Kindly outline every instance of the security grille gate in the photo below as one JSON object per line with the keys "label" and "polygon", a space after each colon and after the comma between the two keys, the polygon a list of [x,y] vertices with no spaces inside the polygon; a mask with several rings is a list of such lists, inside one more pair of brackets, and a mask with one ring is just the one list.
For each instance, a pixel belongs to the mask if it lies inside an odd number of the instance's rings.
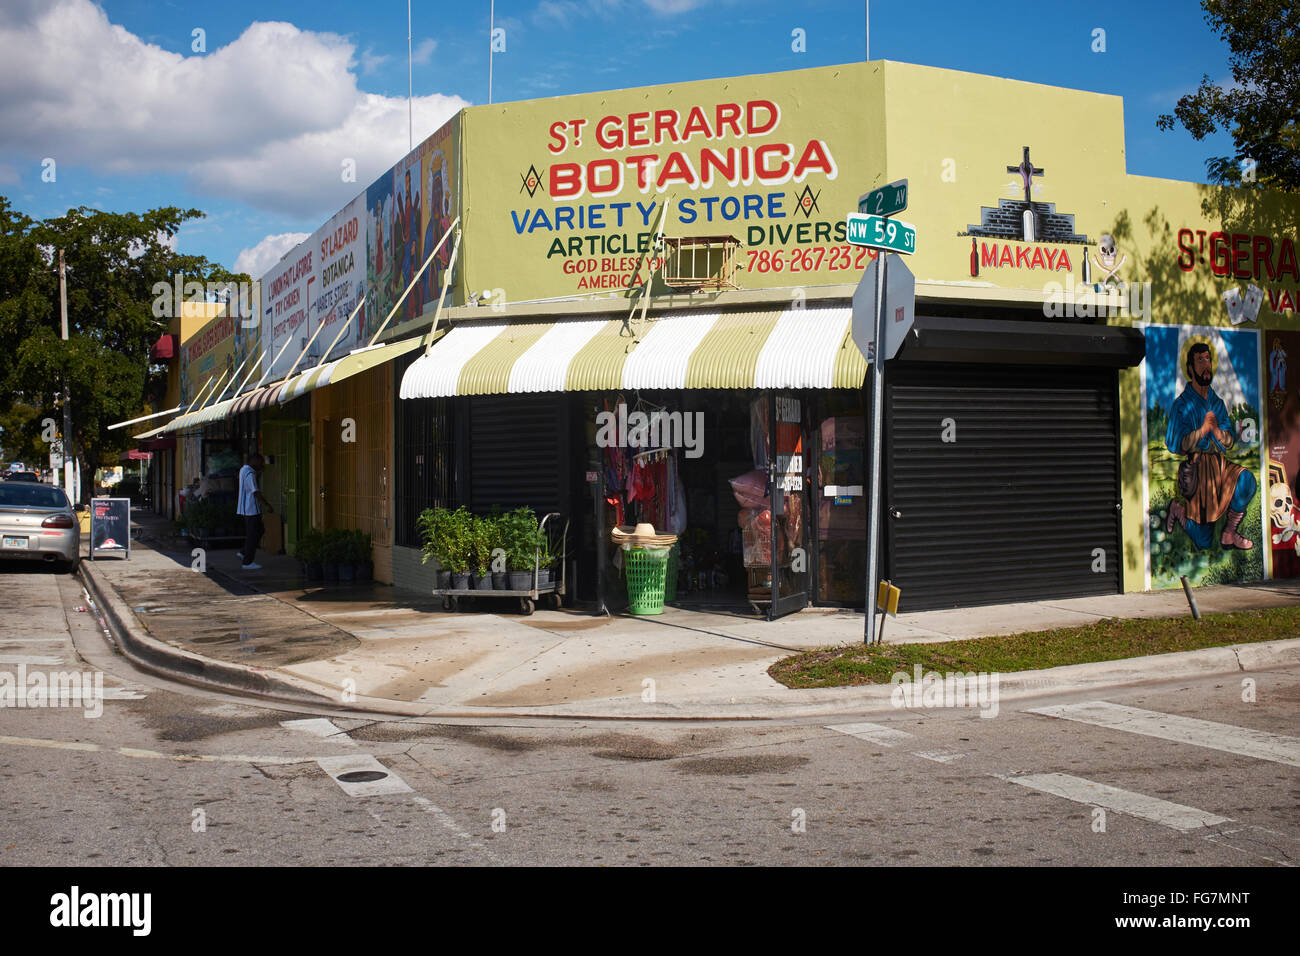
{"label": "security grille gate", "polygon": [[526,505],[541,514],[567,509],[566,482],[569,468],[565,395],[530,394],[526,395],[477,396],[470,398],[470,445],[469,492],[472,510],[485,514],[497,505],[506,510]]}
{"label": "security grille gate", "polygon": [[893,362],[886,388],[886,440],[887,567],[908,611],[1115,593],[1120,590],[1120,497],[1115,372],[1108,369]]}

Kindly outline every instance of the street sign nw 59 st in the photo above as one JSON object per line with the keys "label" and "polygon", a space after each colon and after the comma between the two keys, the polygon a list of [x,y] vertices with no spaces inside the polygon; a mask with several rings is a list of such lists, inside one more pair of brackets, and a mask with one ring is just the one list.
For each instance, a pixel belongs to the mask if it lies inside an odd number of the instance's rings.
{"label": "street sign nw 59 st", "polygon": [[858,213],[881,216],[890,216],[907,209],[908,182],[905,178],[879,188],[861,196],[858,201]]}
{"label": "street sign nw 59 st", "polygon": [[847,241],[851,244],[889,250],[904,254],[915,253],[916,231],[912,224],[897,220],[874,215],[848,214],[846,221],[847,229]]}

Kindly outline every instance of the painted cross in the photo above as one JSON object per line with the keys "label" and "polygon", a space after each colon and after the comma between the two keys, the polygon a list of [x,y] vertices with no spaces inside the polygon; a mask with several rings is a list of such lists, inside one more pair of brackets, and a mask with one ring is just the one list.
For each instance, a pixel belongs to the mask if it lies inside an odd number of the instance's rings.
{"label": "painted cross", "polygon": [[1025,202],[1032,203],[1031,190],[1032,176],[1044,176],[1045,172],[1042,168],[1034,166],[1030,158],[1030,147],[1024,145],[1022,163],[1018,166],[1007,166],[1008,173],[1018,173],[1022,178]]}

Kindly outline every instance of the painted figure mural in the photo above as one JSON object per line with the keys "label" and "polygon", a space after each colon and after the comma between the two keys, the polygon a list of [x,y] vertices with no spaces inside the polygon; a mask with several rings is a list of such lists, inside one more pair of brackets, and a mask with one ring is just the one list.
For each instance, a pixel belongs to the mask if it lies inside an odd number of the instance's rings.
{"label": "painted figure mural", "polygon": [[1255,496],[1258,484],[1253,473],[1226,459],[1224,453],[1237,444],[1236,432],[1224,402],[1212,389],[1213,361],[1209,345],[1198,341],[1188,350],[1186,364],[1187,385],[1172,406],[1165,441],[1170,453],[1187,456],[1179,471],[1179,492],[1186,497],[1171,502],[1166,521],[1166,532],[1172,532],[1175,523],[1181,526],[1199,550],[1210,546],[1216,521],[1226,513],[1227,518],[1220,536],[1221,546],[1250,550],[1255,544],[1238,532],[1247,507]]}
{"label": "painted figure mural", "polygon": [[1146,326],[1147,353],[1144,380],[1147,433],[1149,516],[1149,558],[1152,587],[1174,587],[1185,574],[1194,585],[1262,579],[1263,523],[1259,478],[1261,429],[1259,390],[1259,340],[1256,331],[1183,326]]}
{"label": "painted figure mural", "polygon": [[1288,382],[1288,366],[1300,358],[1300,332],[1266,332],[1266,338],[1271,347],[1269,354],[1268,437],[1267,512],[1273,576],[1283,578],[1300,577],[1300,415],[1300,383]]}

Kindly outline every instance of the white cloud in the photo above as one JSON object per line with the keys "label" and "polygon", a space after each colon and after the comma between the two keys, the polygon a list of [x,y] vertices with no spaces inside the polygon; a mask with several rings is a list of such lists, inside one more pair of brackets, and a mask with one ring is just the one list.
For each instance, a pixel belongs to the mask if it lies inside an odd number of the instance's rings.
{"label": "white cloud", "polygon": [[275,235],[268,235],[253,247],[242,249],[236,258],[232,271],[236,273],[245,273],[256,279],[264,275],[290,250],[308,237],[309,233],[283,233]]}
{"label": "white cloud", "polygon": [[[54,0],[45,4],[23,0],[0,14],[0,149],[37,159],[47,156],[114,174],[183,173],[199,192],[247,201],[269,210],[304,216],[325,215],[342,205],[408,150],[405,100],[368,94],[358,89],[354,45],[334,34],[304,31],[286,22],[256,22],[229,44],[203,55],[183,56],[160,48],[109,22],[105,12],[88,0]],[[434,94],[415,100],[417,143],[467,103],[458,97]],[[341,162],[350,158],[356,161],[356,181],[343,182]]]}
{"label": "white cloud", "polygon": [[415,64],[427,64],[431,59],[434,51],[437,45],[436,41],[432,39],[424,39],[414,46],[412,53],[412,59]]}
{"label": "white cloud", "polygon": [[706,0],[645,0],[647,6],[651,8],[654,12],[663,15],[671,15],[690,11],[703,5]]}
{"label": "white cloud", "polygon": [[369,48],[361,53],[360,62],[361,68],[363,75],[372,74],[382,67],[391,57],[386,54],[374,54]]}

